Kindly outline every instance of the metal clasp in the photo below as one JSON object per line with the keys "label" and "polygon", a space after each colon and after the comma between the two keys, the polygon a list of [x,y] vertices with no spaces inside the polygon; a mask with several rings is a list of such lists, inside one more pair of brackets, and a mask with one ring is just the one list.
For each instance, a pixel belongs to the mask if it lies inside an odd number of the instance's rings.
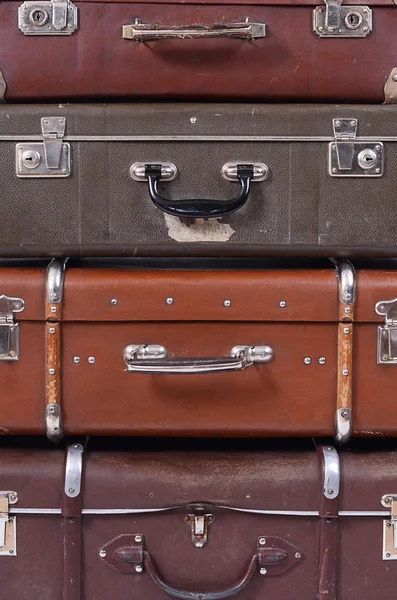
{"label": "metal clasp", "polygon": [[383,175],[384,161],[384,148],[382,142],[363,142],[356,139],[358,124],[357,118],[337,118],[333,120],[333,129],[335,141],[330,143],[329,148],[329,174],[334,177],[379,177]]}
{"label": "metal clasp", "polygon": [[9,514],[9,506],[18,502],[18,494],[13,491],[0,491],[0,556],[16,556],[16,517]]}
{"label": "metal clasp", "polygon": [[43,141],[42,143],[20,143],[16,145],[16,175],[21,178],[60,177],[65,177],[69,176],[71,171],[70,144],[63,141],[65,135],[66,121],[66,117],[45,117],[41,119],[41,130]]}
{"label": "metal clasp", "polygon": [[26,35],[70,35],[75,32],[78,26],[78,14],[77,7],[69,0],[41,0],[36,1],[28,0],[19,7],[18,16],[18,28]]}
{"label": "metal clasp", "polygon": [[385,507],[390,509],[391,514],[389,519],[384,519],[383,524],[383,554],[382,556],[383,560],[397,560],[397,495],[391,494],[385,494],[381,500],[381,504]]}
{"label": "metal clasp", "polygon": [[190,523],[191,533],[191,541],[197,548],[201,548],[205,545],[208,540],[208,530],[209,526],[214,520],[214,514],[204,513],[204,508],[197,507],[195,513],[189,514],[185,518],[186,522]]}
{"label": "metal clasp", "polygon": [[23,311],[25,307],[25,303],[23,299],[19,298],[14,298],[2,295],[0,297],[0,361],[15,361],[19,359],[19,324],[14,322],[14,313],[18,313]]}
{"label": "metal clasp", "polygon": [[379,316],[385,316],[384,325],[378,327],[377,364],[397,364],[397,298],[390,301],[380,301],[375,306],[375,311]]}
{"label": "metal clasp", "polygon": [[367,6],[342,6],[342,0],[324,0],[325,6],[315,7],[313,15],[313,31],[320,37],[340,37],[359,38],[366,37],[372,30],[372,10]]}

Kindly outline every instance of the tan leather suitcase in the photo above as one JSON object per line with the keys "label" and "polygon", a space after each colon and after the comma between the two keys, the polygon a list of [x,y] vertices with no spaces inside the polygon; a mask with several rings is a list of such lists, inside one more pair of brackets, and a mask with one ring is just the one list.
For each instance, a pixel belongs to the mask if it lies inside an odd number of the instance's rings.
{"label": "tan leather suitcase", "polygon": [[65,458],[59,449],[39,450],[28,447],[1,448],[0,455],[1,504],[0,569],[3,597],[21,600],[106,600],[110,598],[142,600],[164,600],[169,597],[184,600],[218,600],[236,596],[241,600],[264,598],[319,600],[372,600],[378,594],[385,600],[394,600],[397,571],[395,536],[397,503],[396,451],[338,452],[330,446],[315,448],[308,442],[305,448],[227,451],[217,440],[217,450],[157,450],[149,449],[141,442],[132,450],[86,448],[77,442],[69,446]]}
{"label": "tan leather suitcase", "polygon": [[0,269],[1,358],[0,367],[3,395],[0,405],[0,421],[3,433],[46,433],[52,439],[60,438],[62,434],[104,435],[261,437],[270,436],[329,436],[334,434],[337,414],[337,439],[347,438],[350,433],[351,378],[353,295],[353,269],[347,261],[340,262],[337,268],[311,269],[211,270],[170,270],[73,267],[55,259],[47,269],[4,267]]}

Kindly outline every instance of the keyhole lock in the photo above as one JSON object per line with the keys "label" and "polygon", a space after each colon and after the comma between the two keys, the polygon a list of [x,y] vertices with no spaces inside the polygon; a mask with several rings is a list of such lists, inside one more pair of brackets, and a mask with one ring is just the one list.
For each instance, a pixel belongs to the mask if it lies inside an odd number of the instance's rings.
{"label": "keyhole lock", "polygon": [[355,11],[349,11],[346,15],[345,19],[345,23],[347,28],[353,30],[358,29],[362,23],[362,16],[359,12]]}
{"label": "keyhole lock", "polygon": [[22,157],[22,161],[24,166],[29,169],[33,169],[37,168],[40,163],[41,159],[41,158],[40,154],[36,151],[31,150],[27,150],[23,153]]}
{"label": "keyhole lock", "polygon": [[374,150],[370,149],[364,149],[358,154],[357,159],[358,164],[362,169],[367,170],[374,168],[378,160],[377,154]]}
{"label": "keyhole lock", "polygon": [[37,8],[37,9],[32,10],[29,16],[29,20],[32,25],[40,27],[46,24],[48,20],[48,14],[45,10]]}

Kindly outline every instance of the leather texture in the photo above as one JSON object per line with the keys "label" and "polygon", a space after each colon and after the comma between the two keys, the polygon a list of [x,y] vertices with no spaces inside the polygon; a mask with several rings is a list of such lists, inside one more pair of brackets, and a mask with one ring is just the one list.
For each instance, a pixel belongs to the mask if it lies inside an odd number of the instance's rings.
{"label": "leather texture", "polygon": [[[319,580],[325,584],[318,560],[321,541],[318,516],[265,515],[259,511],[321,511],[322,472],[315,450],[269,451],[226,451],[218,444],[217,451],[121,451],[109,446],[105,451],[87,450],[82,495],[83,509],[95,510],[181,508],[160,512],[111,515],[82,514],[83,577],[80,600],[101,600],[108,597],[162,600],[166,596],[154,586],[146,572],[125,574],[107,564],[97,553],[106,543],[122,534],[144,535],[145,545],[166,581],[176,587],[206,592],[228,586],[243,574],[259,537],[278,536],[300,548],[301,559],[292,569],[278,576],[263,576],[257,571],[247,588],[237,596],[243,600],[252,600],[259,597],[316,598]],[[37,515],[17,514],[18,555],[0,561],[0,570],[4,594],[14,594],[20,600],[31,600],[33,588],[43,600],[62,600],[62,516],[57,514]],[[383,517],[344,516],[331,520],[339,522],[336,574],[336,595],[343,600],[372,600],[375,582],[385,600],[393,600],[395,593],[395,577],[393,562],[381,560]],[[3,448],[0,454],[0,475],[3,487],[19,493],[18,509],[61,508],[62,479],[62,450],[9,449]],[[339,509],[353,511],[387,511],[380,503],[382,495],[391,492],[395,483],[395,451],[366,451],[340,452],[341,474]],[[203,548],[196,548],[191,541],[190,524],[185,519],[193,510],[186,505],[197,502],[206,505],[215,518],[208,530],[208,540]],[[248,509],[258,513],[231,511],[221,507]],[[371,544],[358,543],[361,539],[371,539]]]}
{"label": "leather texture", "polygon": [[[326,136],[327,141],[333,138],[332,120],[337,117],[358,118],[358,135],[379,139],[396,134],[397,106],[366,106],[296,105],[292,111],[287,105],[160,105],[128,105],[0,106],[0,134],[15,136],[15,141],[1,141],[2,207],[8,216],[0,224],[0,252],[3,257],[80,255],[119,256],[264,256],[268,255],[357,256],[395,256],[397,221],[393,194],[397,177],[393,166],[397,160],[397,143],[385,142],[385,172],[381,178],[333,178],[328,173],[328,141],[298,142],[248,140],[253,136]],[[193,198],[198,194],[220,200],[235,196],[240,186],[221,177],[221,168],[228,162],[265,162],[271,171],[267,181],[252,183],[252,191],[244,209],[221,219],[181,219],[165,214],[150,201],[147,182],[134,181],[129,175],[131,164],[138,162],[173,162],[178,168],[177,180],[161,183],[161,192],[170,199]],[[66,116],[66,134],[71,140],[72,172],[69,178],[18,179],[15,174],[15,143],[27,135],[41,137],[40,118],[46,116]],[[105,136],[134,135],[135,141],[72,141],[78,136]],[[184,137],[176,141],[165,141],[160,138],[175,135]],[[210,141],[196,141],[196,136],[213,136]],[[382,203],[374,202],[374,198],[382,198]]]}
{"label": "leather texture", "polygon": [[[70,101],[82,99],[157,99],[168,100],[173,99],[283,101],[383,102],[383,86],[394,65],[389,46],[394,38],[394,6],[392,2],[373,3],[373,32],[364,39],[321,39],[311,30],[313,8],[323,1],[270,3],[257,0],[240,5],[235,2],[200,3],[75,2],[79,10],[79,30],[71,36],[23,36],[17,24],[19,1],[1,1],[0,8],[2,51],[0,65],[7,83],[6,101]],[[247,16],[254,22],[265,23],[267,28],[266,37],[252,41],[233,39],[166,40],[143,43],[122,39],[122,25],[133,24],[137,15],[142,22],[168,27],[186,25],[243,22]],[[26,56],[35,56],[26,69]]]}

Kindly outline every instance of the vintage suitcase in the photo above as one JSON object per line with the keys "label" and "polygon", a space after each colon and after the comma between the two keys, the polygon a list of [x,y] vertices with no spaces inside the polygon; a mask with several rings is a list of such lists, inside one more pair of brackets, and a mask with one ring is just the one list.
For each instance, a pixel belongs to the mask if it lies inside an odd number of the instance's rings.
{"label": "vintage suitcase", "polygon": [[2,47],[0,65],[3,81],[3,97],[8,101],[100,99],[175,99],[283,101],[340,101],[382,103],[384,99],[383,87],[396,62],[394,47],[396,6],[393,0],[370,0],[364,4],[359,0],[275,0],[222,1],[206,0],[177,0],[137,2],[121,0],[46,0],[10,1],[0,1],[0,15]]}
{"label": "vintage suitcase", "polygon": [[363,256],[397,256],[397,215],[394,198],[397,181],[397,106],[364,106],[300,105],[291,110],[285,105],[146,105],[14,105],[0,107],[0,173],[2,180],[0,236],[0,257],[96,255],[131,256],[213,256],[314,255],[348,257]]}
{"label": "vintage suitcase", "polygon": [[[53,260],[48,269],[0,267],[0,376],[3,391],[0,406],[0,423],[4,434],[46,434],[54,442],[66,434],[89,435],[188,436],[202,437],[333,436],[344,442],[351,433],[351,399],[354,299],[354,270],[347,261],[342,261],[334,268],[309,269],[215,270],[151,270],[66,267],[61,261]],[[357,398],[357,418],[369,431],[372,425],[360,416],[367,405],[376,405],[373,395]],[[390,406],[388,412],[383,410],[385,427],[397,431],[394,407]],[[364,363],[359,372],[368,371]]]}
{"label": "vintage suitcase", "polygon": [[374,592],[385,600],[394,600],[397,571],[395,536],[397,512],[396,451],[338,452],[330,446],[294,451],[144,451],[84,451],[82,444],[74,443],[67,450],[65,464],[60,450],[4,449],[0,451],[1,506],[0,551],[0,571],[4,598],[55,600],[106,600],[111,597],[123,600],[160,600],[171,597],[187,600],[212,600],[237,596],[243,600],[255,600],[262,597],[340,600],[373,600]]}

